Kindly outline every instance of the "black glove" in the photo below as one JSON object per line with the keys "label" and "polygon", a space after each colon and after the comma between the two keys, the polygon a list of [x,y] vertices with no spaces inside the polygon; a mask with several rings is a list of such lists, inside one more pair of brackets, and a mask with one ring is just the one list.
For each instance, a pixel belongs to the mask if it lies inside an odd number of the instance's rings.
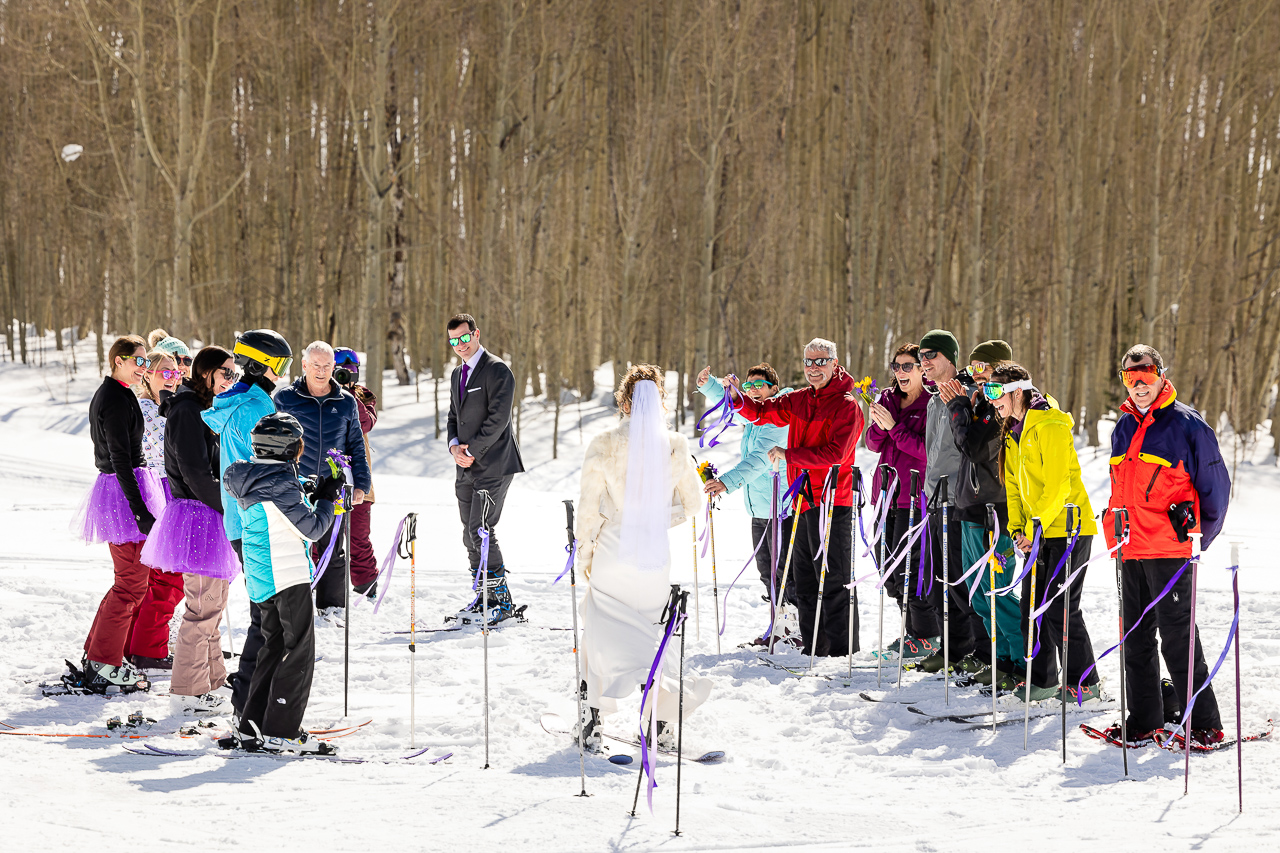
{"label": "black glove", "polygon": [[1167,512],[1179,542],[1188,542],[1190,531],[1196,526],[1197,522],[1194,509],[1195,505],[1193,501],[1185,501],[1170,506]]}
{"label": "black glove", "polygon": [[149,535],[155,523],[155,517],[149,512],[144,512],[141,516],[134,516],[139,530],[145,535]]}
{"label": "black glove", "polygon": [[317,487],[317,478],[308,477],[300,479],[300,485],[305,496],[309,497],[313,497]]}
{"label": "black glove", "polygon": [[341,494],[345,481],[343,477],[339,476],[337,477],[329,477],[322,479],[317,483],[312,498],[314,502],[327,501],[334,503]]}

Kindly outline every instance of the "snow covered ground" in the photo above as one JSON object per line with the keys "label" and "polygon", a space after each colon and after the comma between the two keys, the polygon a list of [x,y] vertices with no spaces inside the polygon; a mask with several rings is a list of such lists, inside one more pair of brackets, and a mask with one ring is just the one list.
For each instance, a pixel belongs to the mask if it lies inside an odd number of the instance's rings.
{"label": "snow covered ground", "polygon": [[[676,767],[660,760],[654,810],[629,817],[637,769],[587,758],[587,799],[579,798],[578,759],[572,740],[543,732],[540,714],[573,715],[569,588],[551,583],[564,565],[564,498],[576,498],[578,465],[586,442],[615,416],[599,402],[608,390],[606,368],[594,399],[561,409],[560,459],[551,460],[551,409],[538,399],[524,404],[521,440],[529,473],[516,479],[498,532],[508,557],[515,601],[529,605],[529,623],[497,630],[490,638],[491,767],[484,768],[481,637],[473,633],[418,634],[416,744],[455,753],[446,763],[338,765],[320,762],[151,757],[128,754],[117,739],[0,737],[0,775],[7,783],[0,814],[5,850],[35,849],[55,838],[104,850],[224,849],[441,850],[514,844],[537,850],[851,849],[932,851],[1030,849],[1065,850],[1098,843],[1112,850],[1259,850],[1280,848],[1273,742],[1246,745],[1246,811],[1237,817],[1234,751],[1193,758],[1190,797],[1182,797],[1182,758],[1152,749],[1131,753],[1129,781],[1122,778],[1120,752],[1074,731],[1074,722],[1109,723],[1117,711],[1072,718],[1067,765],[1060,763],[1058,718],[1032,719],[1030,751],[1024,751],[1021,724],[983,731],[924,719],[897,705],[863,701],[858,693],[876,690],[876,670],[856,670],[852,681],[800,678],[762,665],[738,644],[760,632],[768,618],[750,567],[729,599],[722,655],[716,652],[710,566],[700,566],[701,640],[690,630],[688,667],[714,679],[711,700],[686,722],[686,751],[725,750],[725,763],[684,766],[680,838],[673,837]],[[92,344],[85,343],[74,380],[54,357],[43,369],[0,364],[0,685],[0,721],[34,731],[106,734],[105,720],[139,710],[170,731],[180,723],[165,696],[42,698],[37,682],[58,679],[64,658],[79,659],[83,638],[112,574],[107,549],[70,539],[69,519],[93,476],[86,403],[97,385]],[[419,512],[418,625],[431,629],[469,599],[445,442],[434,440],[430,384],[417,404],[414,389],[389,385],[381,422],[373,435],[378,502],[373,515],[375,549],[382,555],[404,513]],[[1280,480],[1262,444],[1254,464],[1242,462],[1225,534],[1205,557],[1198,616],[1208,657],[1220,652],[1230,619],[1229,540],[1241,541],[1243,693],[1247,730],[1275,715],[1280,697],[1280,579],[1272,569],[1280,537],[1274,513]],[[362,606],[351,613],[349,722],[374,721],[357,734],[336,741],[348,755],[393,757],[409,751],[409,657],[404,631],[409,625],[409,566],[402,560],[379,615]],[[322,626],[308,725],[338,724],[343,718],[343,630]],[[717,517],[720,596],[750,553],[747,519],[735,495]],[[1097,652],[1117,640],[1113,570],[1108,563],[1090,570],[1085,610]],[[1105,505],[1106,454],[1081,451],[1095,506]],[[941,683],[907,674],[902,696],[941,709]],[[689,529],[671,531],[678,578],[692,581]],[[1231,659],[1216,682],[1228,732],[1235,728]],[[237,585],[229,609],[238,650],[249,616],[243,585]],[[864,589],[861,610],[863,647],[875,648],[876,600]],[[638,702],[607,721],[614,733],[633,730]],[[731,464],[737,445],[733,431],[727,444],[699,457]],[[982,698],[953,691],[952,710],[981,710]],[[1119,676],[1114,656],[1100,665],[1113,691]],[[192,750],[200,743],[173,737],[152,741]],[[843,661],[818,666],[838,675]]]}

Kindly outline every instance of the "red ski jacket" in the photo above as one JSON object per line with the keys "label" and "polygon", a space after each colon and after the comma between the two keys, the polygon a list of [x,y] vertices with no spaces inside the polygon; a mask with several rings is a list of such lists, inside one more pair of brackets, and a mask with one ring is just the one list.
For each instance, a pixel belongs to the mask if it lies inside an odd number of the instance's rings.
{"label": "red ski jacket", "polygon": [[[737,409],[743,416],[754,423],[788,427],[786,457],[788,482],[794,482],[802,471],[808,473],[815,500],[821,501],[821,491],[832,464],[840,464],[834,502],[835,506],[853,506],[852,473],[856,445],[865,424],[860,405],[845,399],[845,395],[853,390],[854,381],[843,368],[838,366],[831,380],[819,390],[810,386],[758,402],[743,395]],[[801,511],[809,509],[812,505],[806,498],[801,505]]]}
{"label": "red ski jacket", "polygon": [[1121,406],[1121,415],[1112,434],[1111,496],[1101,522],[1109,548],[1115,545],[1113,509],[1127,508],[1131,539],[1122,551],[1125,559],[1184,558],[1191,556],[1191,541],[1180,542],[1168,513],[1171,506],[1187,501],[1193,502],[1197,524],[1191,531],[1202,533],[1202,549],[1207,549],[1222,528],[1228,504],[1231,485],[1214,432],[1195,409],[1177,401],[1174,386],[1168,382],[1144,416],[1128,398]]}

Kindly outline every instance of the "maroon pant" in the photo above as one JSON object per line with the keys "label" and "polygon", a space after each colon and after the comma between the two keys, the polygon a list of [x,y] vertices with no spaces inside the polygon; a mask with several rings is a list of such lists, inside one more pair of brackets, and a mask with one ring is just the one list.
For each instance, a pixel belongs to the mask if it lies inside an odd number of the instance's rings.
{"label": "maroon pant", "polygon": [[89,660],[116,666],[123,662],[126,643],[130,633],[134,612],[148,591],[151,569],[139,561],[143,542],[108,545],[114,563],[114,583],[102,600],[84,646],[86,656]]}
{"label": "maroon pant", "polygon": [[365,502],[355,507],[352,516],[351,543],[351,575],[353,586],[358,586],[370,583],[376,579],[378,571],[377,561],[370,538],[372,504]]}
{"label": "maroon pant", "polygon": [[147,591],[134,611],[130,631],[125,648],[126,654],[164,660],[169,655],[170,621],[177,606],[184,596],[184,582],[182,574],[151,568]]}

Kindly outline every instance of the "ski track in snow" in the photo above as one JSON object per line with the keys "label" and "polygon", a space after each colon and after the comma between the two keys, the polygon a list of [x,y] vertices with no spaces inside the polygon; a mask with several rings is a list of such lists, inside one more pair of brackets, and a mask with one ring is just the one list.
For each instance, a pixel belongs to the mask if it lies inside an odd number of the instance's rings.
{"label": "ski track in snow", "polygon": [[[541,730],[542,712],[574,717],[572,642],[570,620],[568,581],[552,586],[565,561],[564,498],[577,498],[577,470],[586,442],[613,422],[605,367],[594,400],[562,406],[559,459],[551,459],[552,406],[530,399],[521,411],[522,447],[530,473],[516,478],[498,532],[510,563],[513,598],[529,607],[529,624],[504,627],[490,634],[490,764],[484,766],[482,637],[474,631],[418,634],[416,746],[455,752],[444,764],[363,765],[137,756],[104,739],[0,738],[0,770],[10,785],[1,805],[8,849],[31,849],[65,828],[102,850],[259,848],[447,850],[515,841],[534,850],[857,849],[900,852],[1007,849],[1015,832],[1037,849],[1064,850],[1091,843],[1115,850],[1259,850],[1278,845],[1277,786],[1268,764],[1280,757],[1274,742],[1245,745],[1246,814],[1237,817],[1234,751],[1192,758],[1191,797],[1182,798],[1182,756],[1148,749],[1130,753],[1130,780],[1122,781],[1120,751],[1079,734],[1077,723],[1109,724],[1119,711],[1071,715],[1067,764],[1061,765],[1058,716],[1031,719],[1030,751],[1023,751],[1021,725],[975,730],[919,717],[903,705],[863,701],[857,694],[877,691],[875,669],[857,670],[846,680],[843,661],[819,661],[818,670],[837,678],[802,678],[764,665],[737,645],[762,631],[769,617],[750,566],[730,598],[722,654],[717,655],[710,562],[699,564],[700,634],[691,618],[686,665],[715,681],[710,701],[686,722],[685,751],[726,750],[726,762],[683,767],[682,838],[673,838],[675,762],[661,758],[652,817],[641,799],[637,817],[629,817],[639,761],[626,768],[587,756],[587,799],[578,798],[578,758],[573,742]],[[78,662],[83,638],[111,578],[108,549],[72,540],[67,525],[94,473],[85,415],[96,383],[92,340],[79,345],[80,375],[71,383],[58,362],[41,369],[0,364],[7,400],[0,410],[0,530],[7,545],[0,560],[0,721],[47,731],[106,733],[105,719],[140,709],[165,732],[184,722],[165,696],[43,698],[36,682],[57,680],[65,657]],[[417,625],[430,629],[470,599],[449,457],[433,430],[432,385],[424,382],[418,404],[413,389],[387,385],[387,407],[373,436],[378,502],[373,514],[374,542],[380,561],[404,512],[420,512],[417,577]],[[1280,473],[1261,457],[1239,466],[1226,532],[1204,559],[1197,614],[1210,664],[1222,648],[1230,618],[1229,539],[1242,542],[1242,658],[1246,730],[1261,728],[1280,702],[1280,580],[1270,569],[1280,537],[1272,520]],[[410,751],[408,636],[387,634],[409,625],[409,563],[398,560],[390,593],[376,617],[368,604],[352,608],[348,723],[373,717],[373,724],[336,742],[346,755],[394,757]],[[326,624],[317,629],[317,662],[307,721],[312,728],[343,720],[343,629]],[[750,554],[747,518],[737,495],[726,499],[717,523],[720,597]],[[1088,571],[1086,617],[1097,653],[1117,640],[1114,570],[1108,562]],[[1080,455],[1095,508],[1106,505],[1106,454],[1083,448]],[[943,712],[941,683],[906,674],[902,693],[932,712]],[[1230,656],[1215,684],[1228,734],[1235,733],[1234,668]],[[874,648],[878,598],[865,586],[859,592],[863,649]],[[235,583],[229,609],[236,651],[242,645],[249,615],[243,583]],[[676,579],[692,580],[689,532],[686,526],[671,531]],[[954,688],[949,712],[982,711],[990,700]],[[618,733],[635,728],[638,695],[605,724]],[[736,460],[737,431],[722,447],[697,454],[724,466]],[[1119,685],[1115,654],[1100,665],[1113,696]],[[155,744],[191,750],[201,741],[158,736]],[[896,670],[887,666],[882,691],[892,695]],[[862,451],[858,463],[869,471],[875,456]],[[886,642],[898,623],[886,616]]]}

